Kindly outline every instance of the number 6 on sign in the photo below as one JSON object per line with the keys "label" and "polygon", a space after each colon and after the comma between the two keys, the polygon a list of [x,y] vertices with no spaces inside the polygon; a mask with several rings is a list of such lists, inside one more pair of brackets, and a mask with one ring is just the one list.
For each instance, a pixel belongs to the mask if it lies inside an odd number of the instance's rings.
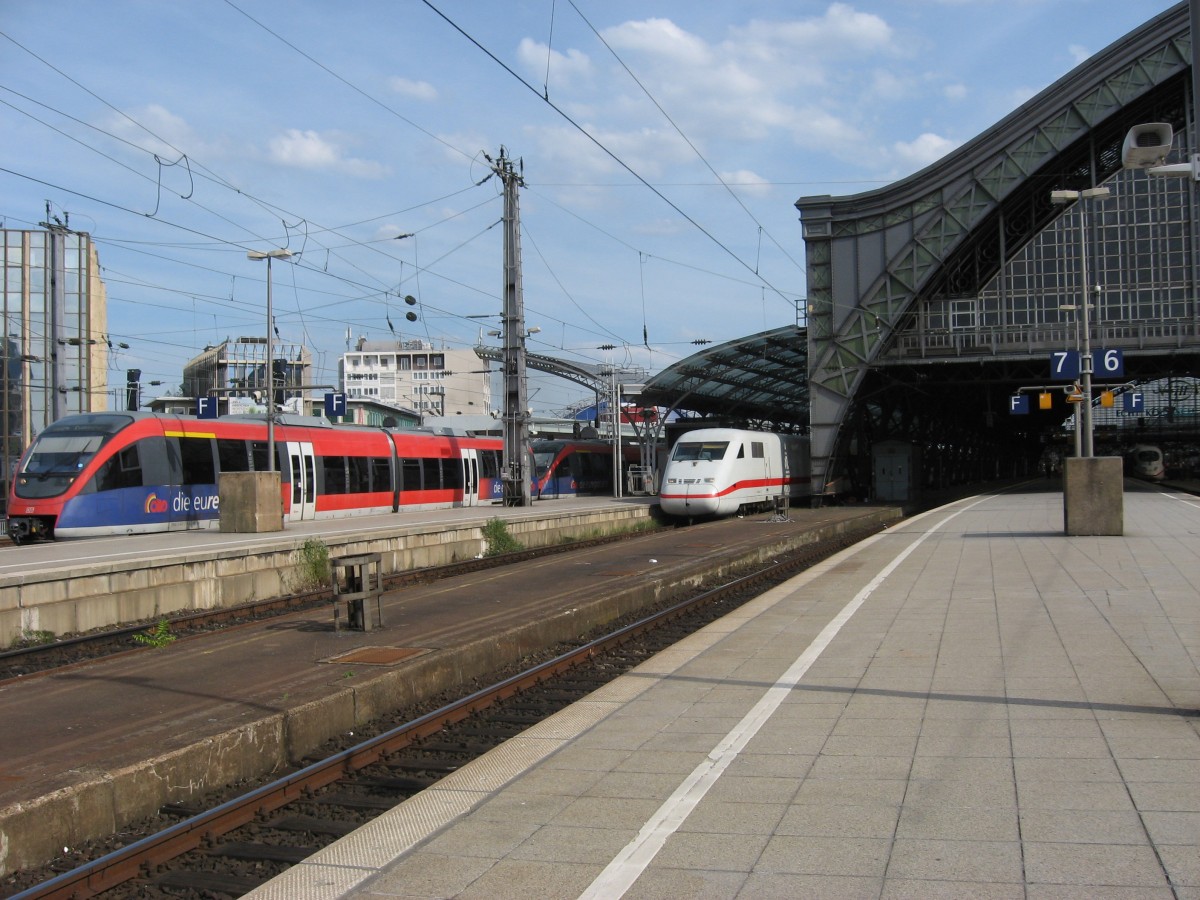
{"label": "number 6 on sign", "polygon": [[[1121,377],[1124,375],[1123,352],[1117,348],[1110,350],[1103,350],[1098,361],[1100,365],[1098,373],[1106,376],[1117,377]],[[1095,360],[1095,353],[1093,357]]]}

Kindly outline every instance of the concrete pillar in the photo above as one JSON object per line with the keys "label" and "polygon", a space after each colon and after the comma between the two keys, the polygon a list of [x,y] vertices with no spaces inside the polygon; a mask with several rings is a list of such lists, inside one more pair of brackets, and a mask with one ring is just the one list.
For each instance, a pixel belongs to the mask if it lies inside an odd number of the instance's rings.
{"label": "concrete pillar", "polygon": [[1065,533],[1069,536],[1099,535],[1118,536],[1123,534],[1123,463],[1120,457],[1072,457],[1065,460],[1064,477],[1064,507]]}
{"label": "concrete pillar", "polygon": [[230,533],[263,533],[283,530],[280,474],[276,472],[222,472],[218,478],[220,531]]}

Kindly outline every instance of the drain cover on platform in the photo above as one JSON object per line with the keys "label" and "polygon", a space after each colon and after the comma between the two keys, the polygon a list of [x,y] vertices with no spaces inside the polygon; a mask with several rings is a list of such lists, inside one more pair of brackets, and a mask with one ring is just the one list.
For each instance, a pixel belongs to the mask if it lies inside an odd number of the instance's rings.
{"label": "drain cover on platform", "polygon": [[362,647],[321,661],[331,663],[352,663],[368,665],[391,666],[417,655],[429,652],[424,648],[370,647]]}

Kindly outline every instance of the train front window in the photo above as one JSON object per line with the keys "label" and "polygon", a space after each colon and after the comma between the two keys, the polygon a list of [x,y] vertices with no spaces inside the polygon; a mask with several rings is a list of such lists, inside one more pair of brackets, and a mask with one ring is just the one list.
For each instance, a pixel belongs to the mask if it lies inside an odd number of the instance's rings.
{"label": "train front window", "polygon": [[677,443],[672,455],[672,461],[694,461],[698,460],[713,461],[723,459],[729,446],[729,441],[696,441],[690,442],[681,440]]}
{"label": "train front window", "polygon": [[57,496],[65,491],[73,483],[110,435],[109,433],[82,433],[74,431],[56,431],[49,429],[35,441],[23,466],[16,476],[15,493],[17,497],[31,499]]}
{"label": "train front window", "polygon": [[556,449],[546,451],[534,450],[533,452],[534,474],[537,479],[544,477],[552,465],[556,455]]}

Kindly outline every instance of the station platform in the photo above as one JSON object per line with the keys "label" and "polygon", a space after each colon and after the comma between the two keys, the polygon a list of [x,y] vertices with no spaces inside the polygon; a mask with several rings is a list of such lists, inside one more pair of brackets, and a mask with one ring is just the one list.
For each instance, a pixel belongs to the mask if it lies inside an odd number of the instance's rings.
{"label": "station platform", "polygon": [[[59,857],[70,863],[76,848],[154,814],[163,804],[202,804],[211,790],[285,771],[333,739],[362,732],[378,721],[483,678],[674,594],[674,586],[722,582],[740,569],[820,540],[878,529],[903,518],[898,507],[856,505],[817,510],[794,509],[784,522],[767,515],[719,520],[686,528],[659,528],[617,541],[588,546],[563,545],[562,552],[384,590],[375,607],[371,630],[340,627],[332,603],[262,619],[40,674],[0,680],[0,876]],[[556,520],[544,513],[524,522],[548,531]],[[108,543],[100,548],[80,547],[76,552],[113,553]],[[221,535],[196,545],[212,553]]]}
{"label": "station platform", "polygon": [[1126,484],[1123,537],[1065,537],[1061,492],[1003,493],[965,499],[909,519],[841,553],[736,611],[257,889],[251,898],[316,898],[985,897],[1200,897],[1200,502],[1195,497]]}

